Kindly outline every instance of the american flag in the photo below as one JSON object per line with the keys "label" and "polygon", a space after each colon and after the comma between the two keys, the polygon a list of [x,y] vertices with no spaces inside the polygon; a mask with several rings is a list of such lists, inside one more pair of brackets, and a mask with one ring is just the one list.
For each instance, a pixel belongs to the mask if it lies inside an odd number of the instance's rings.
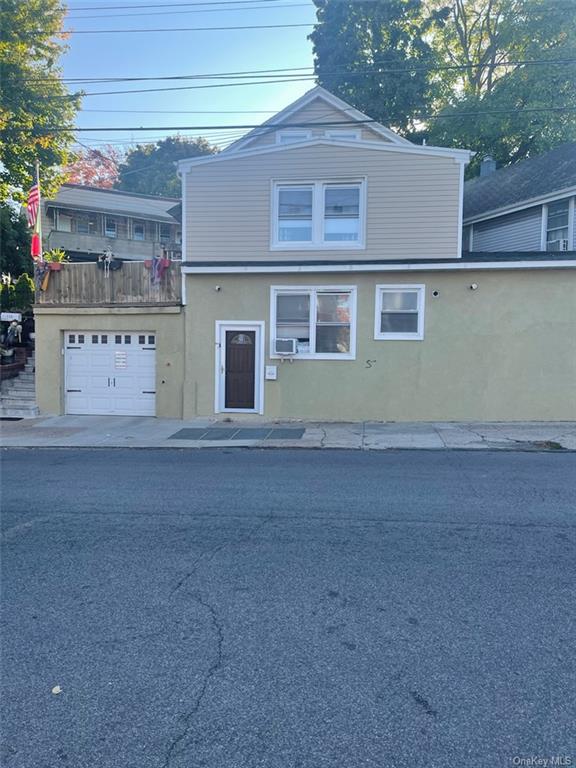
{"label": "american flag", "polygon": [[36,179],[28,194],[27,207],[27,218],[30,228],[35,226],[38,215],[40,199],[40,190],[38,180]]}

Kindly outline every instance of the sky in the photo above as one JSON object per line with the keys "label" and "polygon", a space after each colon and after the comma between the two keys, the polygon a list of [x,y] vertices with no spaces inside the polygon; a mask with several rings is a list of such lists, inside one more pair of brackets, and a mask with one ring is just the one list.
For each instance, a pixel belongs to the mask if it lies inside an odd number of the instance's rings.
{"label": "sky", "polygon": [[[125,77],[185,76],[305,67],[296,74],[312,74],[312,46],[307,37],[316,18],[312,0],[214,0],[170,3],[157,0],[69,0],[65,28],[71,31],[68,50],[62,57],[63,77],[67,79]],[[104,128],[96,132],[77,132],[81,144],[97,147],[109,142],[124,150],[132,143],[150,141],[169,135],[203,136],[222,147],[248,130],[228,129],[212,130],[110,131],[111,127],[218,126],[261,123],[314,86],[313,80],[248,85],[242,80],[211,78],[191,82],[155,80],[123,83],[67,83],[69,90],[81,89],[89,93],[186,86],[203,86],[234,82],[242,85],[147,93],[85,96],[75,124],[80,127]],[[183,27],[216,27],[309,24],[292,28],[198,31],[181,31]],[[81,33],[92,30],[162,29],[177,28],[176,32],[149,31],[136,33]],[[294,75],[279,73],[266,78],[251,75],[248,80],[286,80]]]}

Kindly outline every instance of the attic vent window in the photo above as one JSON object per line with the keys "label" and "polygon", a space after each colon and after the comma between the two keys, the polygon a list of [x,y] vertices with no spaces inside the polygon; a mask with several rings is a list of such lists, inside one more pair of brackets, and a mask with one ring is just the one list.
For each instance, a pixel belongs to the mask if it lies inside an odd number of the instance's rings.
{"label": "attic vent window", "polygon": [[311,131],[303,130],[298,131],[294,130],[288,131],[282,131],[277,133],[277,143],[282,144],[288,144],[300,142],[309,140],[311,137]]}

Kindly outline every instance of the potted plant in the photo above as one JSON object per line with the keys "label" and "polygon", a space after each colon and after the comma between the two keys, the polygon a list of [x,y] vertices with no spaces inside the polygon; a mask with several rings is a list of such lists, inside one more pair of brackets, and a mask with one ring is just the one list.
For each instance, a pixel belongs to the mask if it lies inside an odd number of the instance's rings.
{"label": "potted plant", "polygon": [[55,271],[60,271],[62,267],[62,264],[68,262],[69,258],[64,250],[59,248],[55,248],[43,253],[43,259],[47,264],[50,270]]}

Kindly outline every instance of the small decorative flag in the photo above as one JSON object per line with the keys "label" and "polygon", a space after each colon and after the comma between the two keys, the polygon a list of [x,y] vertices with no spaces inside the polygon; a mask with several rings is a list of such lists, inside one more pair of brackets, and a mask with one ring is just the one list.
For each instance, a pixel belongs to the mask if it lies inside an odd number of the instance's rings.
{"label": "small decorative flag", "polygon": [[39,212],[40,196],[40,191],[38,179],[36,176],[35,182],[28,193],[27,208],[27,213],[28,225],[31,227],[35,227]]}
{"label": "small decorative flag", "polygon": [[34,228],[31,243],[31,255],[34,260],[42,260],[41,221],[40,202],[41,198],[40,193],[39,172],[39,168],[37,163],[36,168],[34,184],[30,189],[27,202],[27,218],[29,226]]}

